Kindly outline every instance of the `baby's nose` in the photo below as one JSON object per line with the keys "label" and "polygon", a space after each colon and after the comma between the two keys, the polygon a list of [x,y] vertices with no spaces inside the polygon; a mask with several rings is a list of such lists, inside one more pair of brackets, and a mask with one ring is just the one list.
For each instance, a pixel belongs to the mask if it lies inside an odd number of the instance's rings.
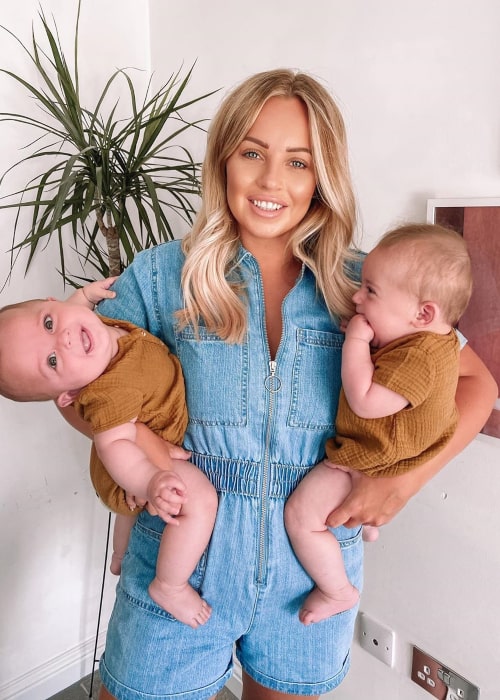
{"label": "baby's nose", "polygon": [[71,334],[69,329],[63,329],[60,333],[59,341],[63,347],[68,348],[72,347],[71,346]]}

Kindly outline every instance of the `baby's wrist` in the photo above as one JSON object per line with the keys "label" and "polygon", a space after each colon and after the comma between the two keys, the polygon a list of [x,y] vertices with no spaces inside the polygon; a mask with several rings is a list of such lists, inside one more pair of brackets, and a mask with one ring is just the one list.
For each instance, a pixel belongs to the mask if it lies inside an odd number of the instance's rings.
{"label": "baby's wrist", "polygon": [[353,340],[362,342],[368,345],[371,341],[371,339],[365,338],[358,336],[349,335],[347,336],[346,337],[346,341],[351,341]]}
{"label": "baby's wrist", "polygon": [[91,299],[90,299],[85,290],[85,287],[82,287],[81,290],[84,297],[87,302],[92,306],[92,310],[94,310],[97,302],[95,302]]}

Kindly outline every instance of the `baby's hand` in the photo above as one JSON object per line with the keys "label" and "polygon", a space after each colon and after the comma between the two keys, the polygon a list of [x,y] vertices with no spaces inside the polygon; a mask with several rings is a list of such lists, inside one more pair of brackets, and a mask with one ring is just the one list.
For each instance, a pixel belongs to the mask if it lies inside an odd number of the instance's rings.
{"label": "baby's hand", "polygon": [[82,289],[83,294],[87,301],[94,305],[105,299],[114,299],[117,293],[109,289],[118,277],[114,276],[92,282],[84,286]]}
{"label": "baby's hand", "polygon": [[147,501],[135,496],[129,492],[125,490],[125,500],[127,505],[132,512],[139,508],[143,508],[146,505]]}
{"label": "baby's hand", "polygon": [[346,338],[359,339],[369,343],[373,340],[374,336],[373,330],[363,314],[357,314],[352,317],[347,326],[345,331],[346,335]]}
{"label": "baby's hand", "polygon": [[181,512],[182,504],[187,501],[185,484],[175,472],[169,471],[159,470],[150,480],[147,491],[149,504],[151,504],[159,516],[166,522],[172,524],[177,525],[180,523],[172,516],[176,516]]}

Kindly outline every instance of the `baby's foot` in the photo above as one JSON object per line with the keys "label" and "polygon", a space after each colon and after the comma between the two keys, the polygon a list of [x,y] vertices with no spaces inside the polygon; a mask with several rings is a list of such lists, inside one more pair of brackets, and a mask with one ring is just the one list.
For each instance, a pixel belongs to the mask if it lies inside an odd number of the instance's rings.
{"label": "baby's foot", "polygon": [[372,542],[376,541],[379,537],[379,528],[375,526],[364,525],[362,529],[362,537],[363,541],[368,542]]}
{"label": "baby's foot", "polygon": [[180,586],[174,586],[161,581],[156,576],[150,585],[148,590],[151,597],[157,604],[172,615],[178,620],[194,628],[205,624],[211,616],[212,609],[187,582]]}
{"label": "baby's foot", "polygon": [[110,570],[112,574],[116,575],[120,575],[123,556],[113,552],[111,559],[110,566]]}
{"label": "baby's foot", "polygon": [[307,597],[299,613],[299,619],[305,625],[316,623],[331,616],[345,611],[355,606],[359,599],[359,592],[354,586],[348,584],[337,592],[335,597],[328,596],[316,586]]}

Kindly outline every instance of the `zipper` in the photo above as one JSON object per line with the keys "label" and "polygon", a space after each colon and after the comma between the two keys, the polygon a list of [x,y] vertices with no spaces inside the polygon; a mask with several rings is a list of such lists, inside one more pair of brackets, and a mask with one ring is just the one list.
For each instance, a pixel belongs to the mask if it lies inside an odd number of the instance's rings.
{"label": "zipper", "polygon": [[257,578],[257,583],[264,583],[264,568],[266,549],[265,535],[267,530],[268,494],[269,475],[270,465],[269,449],[271,437],[271,433],[274,411],[274,394],[281,389],[281,381],[276,375],[277,364],[275,360],[269,360],[269,373],[265,379],[264,385],[269,394],[269,401],[265,442],[263,465],[263,472],[261,486],[261,504],[258,561]]}
{"label": "zipper", "polygon": [[[260,512],[257,573],[256,584],[263,584],[265,579],[266,540],[268,504],[268,491],[270,464],[270,448],[271,434],[274,412],[275,395],[281,388],[281,381],[276,373],[277,363],[274,359],[268,361],[269,372],[264,381],[264,387],[269,393],[269,401],[264,449],[262,481],[261,482],[261,501]],[[263,286],[262,276],[256,260],[254,260],[260,283],[260,291],[263,307],[264,303]],[[304,275],[305,265],[302,263],[302,268],[293,288],[301,281]],[[269,343],[264,322],[264,335],[268,351],[270,357]],[[290,293],[289,291],[281,305],[281,314],[283,319],[283,306],[286,298]],[[281,338],[275,354],[279,353],[282,339]],[[247,255],[251,255],[246,251],[240,262]]]}

